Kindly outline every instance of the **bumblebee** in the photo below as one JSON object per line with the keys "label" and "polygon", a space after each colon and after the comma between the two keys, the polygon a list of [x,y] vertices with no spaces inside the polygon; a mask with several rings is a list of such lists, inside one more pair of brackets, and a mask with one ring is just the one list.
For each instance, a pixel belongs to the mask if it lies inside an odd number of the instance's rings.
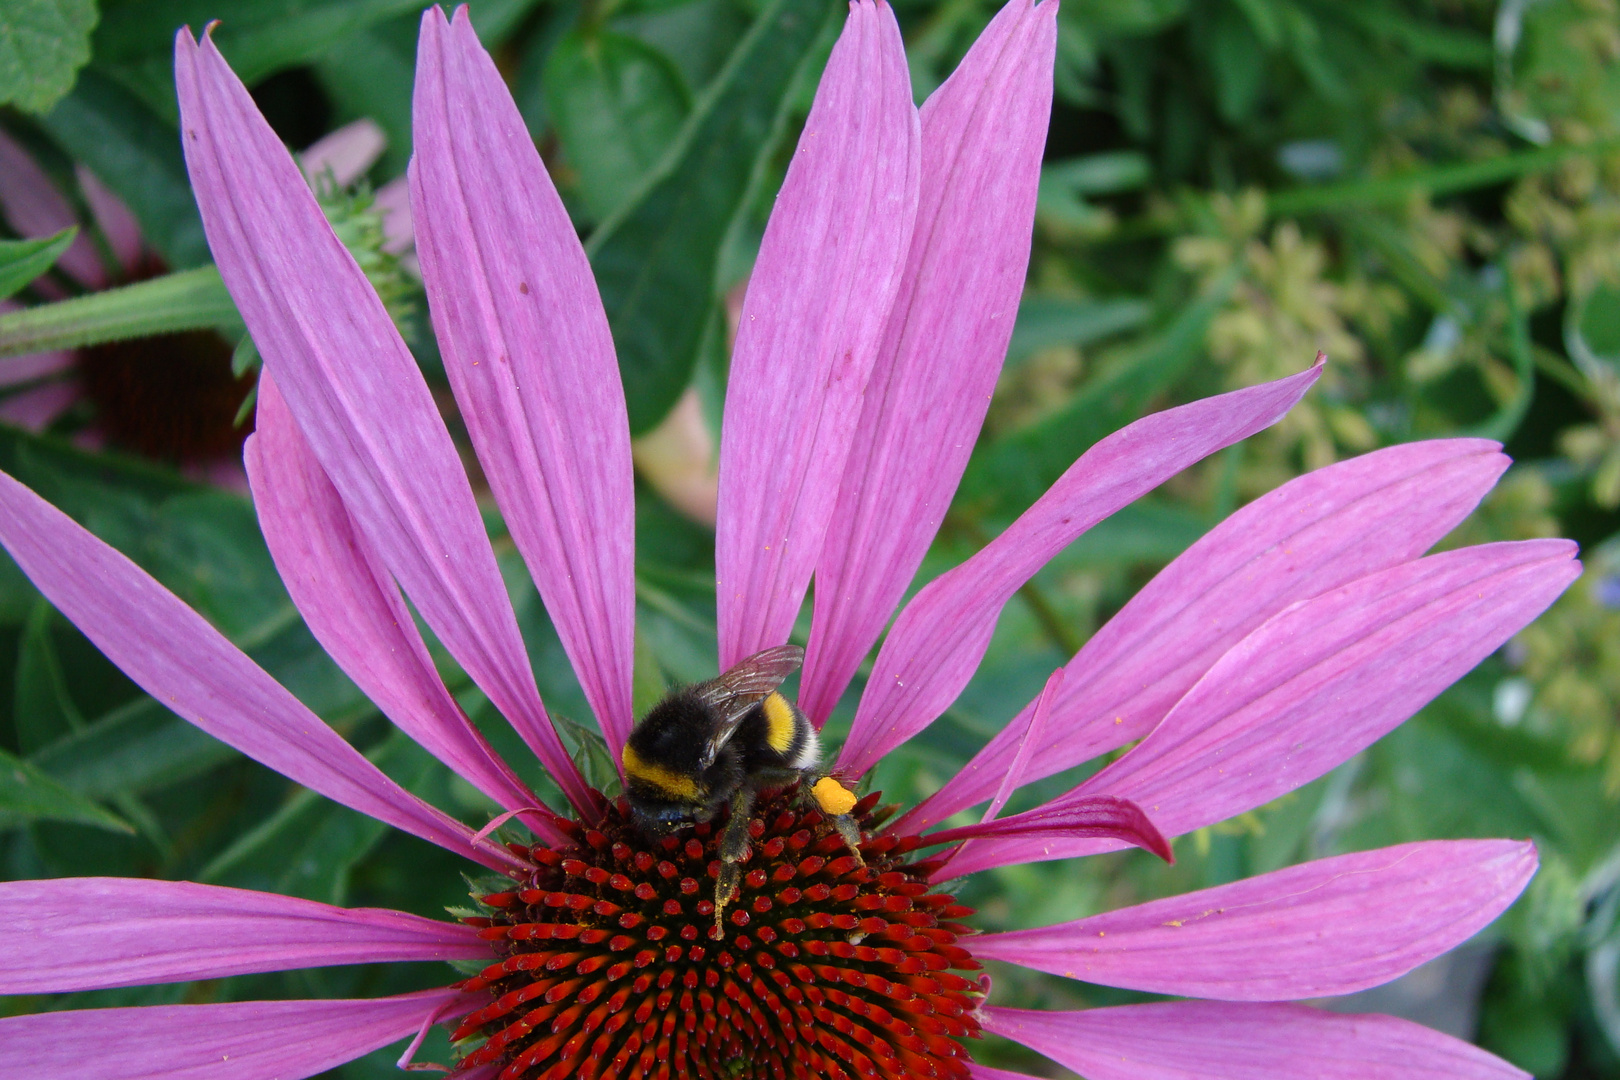
{"label": "bumblebee", "polygon": [[740,863],[750,846],[747,825],[757,792],[801,781],[859,860],[860,831],[850,812],[857,799],[841,783],[819,770],[819,736],[804,714],[776,688],[803,663],[803,648],[785,644],[748,657],[713,680],[675,690],[637,722],[621,753],[627,796],[636,825],[651,838],[663,837],[690,823],[708,821],[727,803],[732,813],[719,841],[722,865],[715,902],[716,927],[740,880]]}

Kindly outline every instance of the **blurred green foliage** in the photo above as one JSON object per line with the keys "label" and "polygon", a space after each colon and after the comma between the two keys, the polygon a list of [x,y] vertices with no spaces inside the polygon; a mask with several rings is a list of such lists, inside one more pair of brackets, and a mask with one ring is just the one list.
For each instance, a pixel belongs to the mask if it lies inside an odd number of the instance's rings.
{"label": "blurred green foliage", "polygon": [[[1526,895],[1486,936],[1480,978],[1445,983],[1444,993],[1479,1002],[1478,1041],[1542,1077],[1620,1077],[1620,17],[1612,0],[1067,0],[1060,13],[1057,90],[1026,296],[988,425],[922,579],[960,561],[1002,528],[1095,440],[1147,411],[1299,370],[1324,348],[1329,372],[1308,399],[1277,427],[1204,463],[1087,534],[1041,573],[1006,611],[981,673],[943,720],[883,764],[876,784],[907,803],[938,787],[1148,577],[1238,504],[1304,470],[1390,443],[1464,433],[1503,439],[1518,464],[1450,544],[1567,534],[1584,544],[1589,571],[1543,619],[1406,726],[1336,772],[1261,810],[1179,841],[1173,869],[1136,854],[1003,869],[964,886],[985,927],[1028,925],[1230,880],[1321,855],[1426,837],[1533,836],[1544,866]],[[646,431],[695,383],[713,423],[726,368],[726,298],[744,279],[842,7],[808,0],[474,0],[471,17],[502,68],[591,254],[615,334],[635,431]],[[214,37],[292,147],[362,116],[379,123],[390,143],[359,191],[322,190],[329,214],[392,301],[430,378],[440,375],[420,293],[389,259],[368,192],[400,176],[407,160],[417,0],[108,0],[60,5],[29,1],[0,15],[0,121],[83,207],[72,165],[83,164],[127,204],[166,271],[136,293],[83,295],[65,276],[18,296],[37,307],[0,318],[0,349],[43,326],[101,342],[159,329],[219,328],[234,344],[242,332],[217,290],[176,142],[170,56],[175,29],[223,19]],[[438,915],[464,893],[455,859],[297,789],[179,721],[133,688],[6,563],[0,564],[0,861],[5,875],[132,874],[183,877]],[[117,451],[90,454],[67,441],[95,412],[81,405],[42,437],[0,428],[0,464],[157,575],[405,785],[472,821],[490,812],[482,797],[392,730],[318,649],[280,587],[246,500]],[[646,489],[638,492],[638,700],[714,670],[712,538]],[[429,966],[336,969],[69,996],[48,1007],[393,992],[442,980]],[[919,101],[940,83],[994,12],[993,0],[896,0]],[[490,514],[546,702],[564,718],[589,715],[531,585]],[[997,997],[1020,1004],[1099,1004],[1136,997],[998,968]],[[0,240],[0,284],[21,286],[66,245]],[[453,691],[513,761],[529,760],[447,656],[439,656]],[[26,19],[57,44],[18,61],[7,46]],[[1011,810],[1062,790],[1095,764],[1031,786]],[[349,1078],[393,1073],[382,1052],[338,1071]],[[1036,1071],[1040,1063],[998,1044],[986,1059]]]}

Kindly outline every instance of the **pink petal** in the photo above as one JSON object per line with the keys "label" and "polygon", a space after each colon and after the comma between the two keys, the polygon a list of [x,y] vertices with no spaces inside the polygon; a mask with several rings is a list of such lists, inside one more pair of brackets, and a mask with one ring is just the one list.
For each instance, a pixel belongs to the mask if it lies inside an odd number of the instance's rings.
{"label": "pink petal", "polygon": [[[439,677],[411,615],[371,545],[359,534],[334,488],[293,421],[273,379],[265,372],[259,380],[256,428],[243,453],[261,528],[281,577],[310,630],[331,657],[398,727],[506,810],[538,806],[538,799],[511,771],[468,720]],[[552,829],[554,840],[567,835]]]}
{"label": "pink petal", "polygon": [[414,110],[415,153],[410,172],[416,247],[447,372],[487,478],[616,760],[632,725],[631,676],[634,642],[634,527],[633,482],[626,408],[607,319],[582,247],[502,78],[478,40],[463,6],[449,26],[440,8],[430,7],[422,19]]}
{"label": "pink petal", "polygon": [[974,1080],[1039,1080],[1028,1075],[990,1067],[974,1063],[969,1063],[970,1075]]}
{"label": "pink petal", "polygon": [[7,943],[0,955],[0,994],[38,994],[191,980],[342,964],[490,959],[491,947],[470,927],[382,909],[347,909],[271,894],[184,882],[107,878],[73,878],[0,883],[0,929]]}
{"label": "pink petal", "polygon": [[11,395],[0,401],[0,420],[34,432],[42,431],[70,406],[79,400],[82,391],[78,383],[70,380],[50,383]]}
{"label": "pink petal", "polygon": [[375,194],[373,208],[381,215],[384,237],[383,249],[391,254],[401,255],[414,246],[414,229],[410,206],[409,183],[407,177],[400,177],[380,187]]}
{"label": "pink petal", "polygon": [[1173,995],[1240,1001],[1277,1001],[1351,993],[1387,982],[1463,942],[1498,916],[1523,890],[1538,865],[1534,846],[1526,841],[1480,840],[1422,842],[1319,860],[1240,881],[1050,927],[976,936],[974,954],[1094,983]]}
{"label": "pink petal", "polygon": [[[70,351],[58,350],[46,352],[27,354],[0,359],[0,388],[8,388],[32,382],[64,371],[73,366],[74,359]],[[25,307],[9,299],[0,300],[0,314],[21,310]]]}
{"label": "pink petal", "polygon": [[[0,130],[0,212],[18,236],[25,238],[44,238],[80,223],[71,205],[24,147]],[[88,289],[99,289],[107,285],[107,275],[90,237],[82,228],[55,266]]]}
{"label": "pink petal", "polygon": [[1082,1012],[1050,1012],[990,1007],[984,1010],[985,1029],[1016,1041],[1093,1080],[1458,1080],[1528,1080],[1528,1075],[1484,1051],[1441,1033],[1395,1017],[1328,1013],[1302,1006],[1178,1002],[1094,1009]]}
{"label": "pink petal", "polygon": [[456,1016],[479,1004],[479,998],[448,988],[377,999],[265,1001],[61,1011],[0,1019],[0,1052],[12,1077],[35,1080],[171,1080],[302,1080],[416,1033],[426,1021],[448,1005]]}
{"label": "pink petal", "polygon": [[1273,424],[1299,400],[1321,373],[1320,363],[1297,375],[1150,415],[1097,442],[1045,494],[987,547],[927,585],[904,609],[884,642],[837,766],[851,776],[861,775],[887,753],[930,724],[961,692],[984,654],[1003,605],[1043,565],[1088,528],[1202,458]]}
{"label": "pink petal", "polygon": [[297,155],[298,164],[310,182],[317,182],[329,171],[334,182],[341,188],[360,180],[386,148],[387,138],[381,127],[369,119],[363,117],[327,134]]}
{"label": "pink petal", "polygon": [[765,232],[743,304],[722,423],[716,551],[720,667],[726,669],[746,656],[788,640],[827,531],[883,327],[899,282],[918,204],[919,132],[900,31],[887,4],[856,0],[828,64]]}
{"label": "pink petal", "polygon": [[[1050,704],[1063,682],[1063,670],[1054,671],[1040,695],[1013,762],[979,824],[933,833],[927,838],[931,844],[969,841],[973,838],[1018,836],[1028,841],[1054,838],[1113,837],[1151,851],[1170,863],[1175,861],[1169,845],[1139,806],[1127,800],[1088,796],[1057,799],[1029,812],[996,821],[996,817],[1024,774],[1030,749],[1040,737]],[[935,880],[965,877],[978,870],[1000,865],[997,856],[1003,845],[966,843],[954,852],[943,867],[932,874]]]}
{"label": "pink petal", "polygon": [[587,789],[544,712],[511,607],[467,479],[424,379],[367,279],[333,233],[300,173],[210,39],[199,45],[183,30],[176,40],[176,68],[186,159],[209,241],[222,275],[302,431],[354,520],[436,634],[541,759],[576,806],[590,806]]}
{"label": "pink petal", "polygon": [[818,726],[824,722],[897,606],[939,528],[981,426],[1007,347],[1026,274],[1041,159],[1050,111],[1058,4],[1011,0],[992,21],[950,78],[921,108],[922,156],[918,212],[903,276],[886,325],[816,571],[814,615],[798,702]]}
{"label": "pink petal", "polygon": [[[1161,572],[1088,642],[1067,667],[1067,679],[1022,783],[1045,777],[1145,736],[1221,655],[1267,619],[1290,604],[1419,556],[1466,516],[1509,464],[1496,442],[1457,439],[1413,443],[1374,452],[1294,479],[1235,512]],[[919,829],[987,798],[1008,769],[1022,724],[1017,718],[941,790],[914,811],[910,822]]]}
{"label": "pink petal", "polygon": [[[1283,611],[1224,655],[1141,745],[1075,789],[1084,794],[1117,794],[1140,803],[1165,834],[1173,837],[1252,809],[1328,772],[1407,719],[1543,611],[1580,572],[1573,544],[1561,539],[1485,545],[1435,555],[1374,574]],[[1076,840],[1037,847],[1012,839],[1002,857],[1010,862],[1071,857],[1120,847],[1115,841]]]}
{"label": "pink petal", "polygon": [[1041,742],[1049,719],[1052,704],[1060,691],[1065,677],[1064,669],[1056,669],[1048,679],[1037,699],[1027,721],[1022,725],[1023,733],[1012,761],[980,822],[987,823],[994,820],[1026,775],[1033,747]]}
{"label": "pink petal", "polygon": [[1072,792],[1041,807],[1008,817],[930,834],[925,838],[928,843],[948,843],[980,837],[995,838],[995,842],[968,843],[933,877],[937,880],[965,877],[977,871],[1007,864],[999,853],[1008,846],[1007,838],[1017,838],[1025,845],[1069,841],[1084,838],[1111,838],[1150,851],[1169,862],[1175,861],[1169,843],[1137,803],[1109,796],[1081,795]]}
{"label": "pink petal", "polygon": [[517,862],[506,850],[494,844],[475,844],[470,829],[400,788],[202,618],[133,563],[6,474],[0,472],[0,541],[39,590],[120,669],[164,706],[257,761],[338,802],[495,869],[506,870]]}
{"label": "pink petal", "polygon": [[109,189],[84,164],[76,164],[75,173],[82,194],[123,275],[127,276],[141,261],[145,247],[139,224],[125,203]]}

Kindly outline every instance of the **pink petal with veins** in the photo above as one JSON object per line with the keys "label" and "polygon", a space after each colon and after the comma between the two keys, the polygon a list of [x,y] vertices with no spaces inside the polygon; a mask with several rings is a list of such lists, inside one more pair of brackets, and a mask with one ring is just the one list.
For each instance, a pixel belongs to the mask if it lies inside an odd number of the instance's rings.
{"label": "pink petal with veins", "polygon": [[1006,351],[1026,276],[1040,167],[1050,113],[1058,4],[1011,0],[982,33],[953,74],[925,103],[920,113],[922,158],[917,218],[897,296],[887,322],[816,567],[814,614],[798,702],[815,724],[824,724],[860,663],[888,623],[940,526],[978,434]]}
{"label": "pink petal with veins", "polygon": [[439,7],[423,14],[417,67],[410,191],[417,252],[447,373],[490,486],[616,761],[632,724],[631,677],[634,646],[634,494],[626,407],[607,319],[580,242],[501,76],[478,40],[463,6],[448,25]]}
{"label": "pink petal with veins", "polygon": [[266,893],[185,882],[108,878],[68,878],[0,883],[0,931],[6,935],[6,947],[0,954],[0,994],[40,994],[202,979],[343,964],[487,959],[491,947],[470,927],[382,909],[348,909]]}
{"label": "pink petal with veins", "polygon": [[1053,926],[974,937],[974,954],[1093,983],[1172,995],[1240,1001],[1278,1001],[1346,994],[1383,984],[1463,942],[1490,923],[1518,897],[1537,868],[1534,845],[1507,839],[1421,842],[1313,861],[1218,887],[1196,891]]}
{"label": "pink petal with veins", "polygon": [[917,208],[919,156],[918,124],[900,32],[887,3],[856,0],[827,66],[765,232],[743,304],[724,407],[717,512],[716,561],[720,668],[726,669],[752,653],[784,643],[796,620],[829,525],[883,328],[900,281]]}
{"label": "pink petal with veins", "polygon": [[1386,1016],[1327,1013],[1299,1005],[1177,1002],[1093,1009],[1081,1012],[1052,1012],[991,1007],[984,1009],[985,1029],[1018,1042],[1093,1080],[1461,1080],[1528,1080],[1530,1075],[1465,1042],[1404,1020]]}
{"label": "pink petal with veins", "polygon": [[367,279],[333,232],[299,170],[209,38],[199,44],[184,30],[176,39],[176,75],[187,164],[211,248],[226,284],[294,417],[351,516],[435,633],[541,760],[577,808],[592,806],[586,786],[544,711],[514,615],[465,472],[420,370]]}
{"label": "pink petal with veins", "polygon": [[1199,460],[1276,422],[1301,398],[1321,373],[1320,362],[1298,375],[1152,414],[1101,440],[1077,460],[1037,502],[985,548],[929,584],[903,610],[883,645],[837,765],[852,777],[866,772],[884,755],[926,727],[954,701],[981,661],[1004,604],[1049,560],[1090,527]]}

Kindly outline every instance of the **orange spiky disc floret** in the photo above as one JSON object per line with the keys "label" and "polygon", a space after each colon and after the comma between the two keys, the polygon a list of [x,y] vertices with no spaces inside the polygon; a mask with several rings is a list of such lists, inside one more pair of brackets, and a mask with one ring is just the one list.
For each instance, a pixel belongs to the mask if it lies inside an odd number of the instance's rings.
{"label": "orange spiky disc floret", "polygon": [[483,897],[490,917],[471,920],[502,958],[464,986],[493,995],[493,1002],[467,1016],[453,1036],[457,1041],[483,1039],[460,1060],[458,1071],[498,1065],[500,1080],[652,1080],[656,1078],[854,1080],[858,1078],[969,1077],[969,1060],[961,1040],[981,1034],[975,1014],[984,986],[951,971],[980,968],[958,941],[973,930],[954,921],[973,912],[927,884],[935,863],[905,861],[920,844],[916,837],[874,836],[876,793],[863,799],[853,811],[862,828],[863,867],[821,814],[792,790],[760,796],[750,823],[751,845],[738,893],[724,909],[724,934],[713,925],[721,818],[651,842],[633,826],[625,802],[612,803],[596,827],[575,826],[577,841],[567,848],[530,848],[538,868],[523,888]]}

